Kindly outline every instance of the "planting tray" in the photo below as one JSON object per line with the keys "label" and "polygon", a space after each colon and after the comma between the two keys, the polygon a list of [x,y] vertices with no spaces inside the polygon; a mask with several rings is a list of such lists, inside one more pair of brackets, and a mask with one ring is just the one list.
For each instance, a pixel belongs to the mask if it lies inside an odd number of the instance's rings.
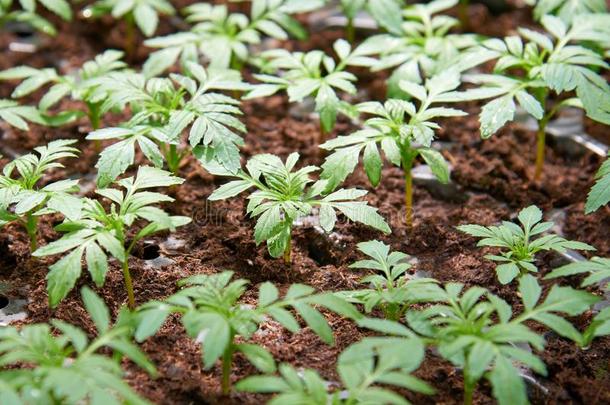
{"label": "planting tray", "polygon": [[[426,165],[417,165],[414,171],[415,226],[412,232],[404,225],[404,180],[400,169],[385,165],[380,186],[372,188],[360,167],[343,186],[368,189],[367,199],[391,224],[393,234],[385,235],[341,218],[332,234],[321,231],[315,214],[302,220],[295,229],[292,269],[269,256],[264,245],[256,246],[253,239],[253,221],[245,216],[245,196],[214,203],[206,199],[224,180],[207,174],[194,159],[187,159],[179,174],[188,180],[172,192],[177,201],[164,207],[173,214],[193,216],[193,223],[170,234],[162,234],[138,244],[130,261],[138,303],[165,298],[177,290],[176,281],[195,274],[215,274],[227,268],[251,282],[243,303],[249,306],[255,301],[259,284],[270,280],[284,292],[292,282],[308,284],[323,292],[361,288],[360,280],[365,273],[348,267],[362,256],[355,248],[357,243],[377,238],[412,257],[412,273],[421,277],[433,277],[442,282],[462,282],[468,286],[481,285],[518,308],[520,301],[513,287],[498,284],[492,263],[483,256],[490,252],[476,247],[476,241],[455,229],[466,222],[489,225],[514,218],[521,207],[537,203],[557,225],[555,231],[567,238],[589,243],[599,248],[595,255],[610,256],[610,216],[606,208],[585,217],[583,204],[593,178],[608,148],[585,133],[578,111],[570,111],[548,126],[547,167],[541,183],[529,181],[535,146],[534,128],[527,119],[508,127],[487,141],[479,139],[477,116],[479,105],[467,105],[471,116],[443,121],[438,143],[452,166],[452,181],[446,185],[438,183]],[[157,404],[261,404],[270,396],[239,393],[220,398],[219,367],[202,370],[200,346],[187,336],[176,317],[171,317],[157,334],[141,346],[158,367],[160,377],[153,379],[129,361],[122,364],[127,382],[140,394]],[[64,320],[93,333],[94,327],[83,307],[78,291],[81,285],[94,285],[85,274],[74,291],[55,310],[48,309],[45,278],[56,257],[29,262],[27,235],[17,226],[8,226],[0,235],[0,278],[14,282],[16,291],[28,291],[0,311],[0,324],[46,322],[53,318]],[[523,369],[532,403],[610,403],[608,363],[610,339],[597,339],[586,351],[553,334],[546,334],[547,348],[541,355],[550,372],[545,378]],[[245,160],[258,153],[275,153],[284,158],[293,151],[301,153],[301,164],[321,164],[323,158],[316,144],[320,128],[310,105],[289,103],[285,96],[277,96],[244,102],[245,144],[242,150]],[[332,313],[324,313],[335,331],[336,346],[326,346],[308,329],[293,335],[269,320],[252,339],[269,350],[277,361],[292,363],[297,369],[314,368],[330,383],[340,381],[334,366],[340,350],[370,334]],[[82,195],[93,196],[97,155],[92,144],[83,139],[89,130],[86,119],[54,131],[34,126],[26,133],[2,127],[0,165],[52,139],[77,138],[81,156],[44,179],[81,178]],[[81,61],[92,58],[108,32],[96,25],[86,37],[80,20],[51,41],[36,42],[35,54],[7,50],[4,65],[28,63],[30,55],[38,64],[51,63],[65,70],[78,68]],[[413,404],[457,403],[461,400],[463,379],[460,371],[429,350],[425,363],[414,373],[437,389],[435,396],[402,392]],[[307,42],[289,41],[279,43],[289,49],[323,49],[330,52],[333,41],[342,36],[344,23],[325,10],[326,16],[311,14],[312,34]],[[112,261],[105,286],[95,291],[107,302],[114,317],[126,300],[119,264]],[[361,93],[355,98],[384,97],[383,77],[359,71]],[[573,251],[563,255],[541,254],[538,263],[541,276],[569,260],[584,260]],[[235,358],[233,382],[257,371],[242,357]],[[57,218],[40,221],[41,245],[59,237],[52,228]],[[331,137],[351,133],[358,124],[341,117]],[[474,398],[476,403],[493,403],[490,386],[480,383]],[[375,30],[367,16],[359,16],[355,22],[361,33]],[[128,115],[120,113],[103,121],[105,127],[123,121]],[[68,48],[66,37],[78,37],[83,49]],[[0,93],[8,97],[14,86],[0,81]],[[580,327],[587,324],[592,312],[572,320]],[[514,28],[499,23],[491,25],[507,34]],[[141,49],[137,63],[142,63],[147,49]],[[554,282],[542,280],[545,293]],[[170,23],[179,28],[183,21],[174,18]],[[576,287],[579,280],[560,280]],[[143,164],[147,161],[138,153],[136,163]],[[40,97],[36,93],[29,102],[36,103]],[[276,40],[261,46],[278,46]],[[607,297],[595,310],[610,302]],[[528,21],[515,19],[514,25]]]}

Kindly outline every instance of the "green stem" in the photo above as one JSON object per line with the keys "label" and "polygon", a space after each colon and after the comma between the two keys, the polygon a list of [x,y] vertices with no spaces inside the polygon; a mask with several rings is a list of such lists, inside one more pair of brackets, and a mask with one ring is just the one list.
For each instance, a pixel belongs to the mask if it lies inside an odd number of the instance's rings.
{"label": "green stem", "polygon": [[230,64],[230,69],[240,71],[242,70],[244,64],[245,63],[241,60],[233,53],[231,57]]}
{"label": "green stem", "polygon": [[100,128],[100,121],[101,117],[100,110],[100,104],[98,103],[89,103],[87,104],[89,111],[88,116],[93,130],[96,130]]}
{"label": "green stem", "polygon": [[231,374],[232,356],[233,352],[232,348],[227,348],[224,353],[222,357],[222,375],[221,386],[223,395],[229,395],[231,388],[231,382],[230,378]]}
{"label": "green stem", "polygon": [[542,175],[545,156],[545,147],[546,129],[547,121],[545,116],[539,123],[537,134],[536,162],[535,165],[535,173],[534,177],[535,181],[539,181],[541,179]]}
{"label": "green stem", "polygon": [[126,257],[125,260],[122,264],[123,275],[126,289],[128,296],[128,306],[131,310],[135,309],[135,299],[133,287],[132,280],[128,264],[129,254],[126,253]]}
{"label": "green stem", "polygon": [[30,213],[26,214],[26,220],[25,227],[30,240],[30,252],[34,252],[37,248],[38,244],[37,243],[37,234],[38,218]]}
{"label": "green stem", "polygon": [[348,17],[347,22],[346,31],[346,35],[347,41],[351,44],[353,44],[355,40],[355,31],[354,22],[352,17]]}
{"label": "green stem", "polygon": [[412,169],[414,161],[415,155],[408,145],[404,145],[401,153],[402,163],[405,181],[405,218],[406,224],[408,229],[411,229],[413,225],[413,186]]}
{"label": "green stem", "polygon": [[179,168],[181,159],[177,149],[177,145],[171,144],[169,146],[169,150],[166,159],[170,172],[175,175],[178,175]]}
{"label": "green stem", "polygon": [[326,142],[327,138],[327,133],[321,120],[320,121],[320,127],[319,140],[318,144],[320,145]]}
{"label": "green stem", "polygon": [[125,49],[128,61],[133,61],[135,58],[135,23],[133,14],[131,12],[125,16],[126,33],[125,42]]}
{"label": "green stem", "polygon": [[[91,126],[94,131],[100,128],[100,123],[101,119],[100,112],[100,107],[99,103],[87,103],[88,109],[89,109],[88,116]],[[99,153],[101,150],[101,141],[97,138],[94,142],[94,147],[96,152]]]}
{"label": "green stem", "polygon": [[543,116],[538,122],[537,138],[536,159],[534,180],[538,182],[541,178],[543,169],[545,153],[545,149],[546,127],[549,121],[556,111],[557,106],[549,111],[547,113],[547,104],[548,90],[545,88],[541,88],[536,90],[535,95],[543,110],[545,112]]}
{"label": "green stem", "polygon": [[283,255],[284,263],[287,265],[291,265],[292,260],[291,253],[291,249],[292,243],[291,234],[289,234],[285,250]]}
{"label": "green stem", "polygon": [[472,405],[473,401],[473,394],[476,383],[476,382],[469,381],[465,373],[464,378],[464,405]]}
{"label": "green stem", "polygon": [[385,309],[384,314],[386,318],[391,320],[394,321],[399,321],[401,316],[401,309],[399,305],[395,303],[390,303],[385,306]]}

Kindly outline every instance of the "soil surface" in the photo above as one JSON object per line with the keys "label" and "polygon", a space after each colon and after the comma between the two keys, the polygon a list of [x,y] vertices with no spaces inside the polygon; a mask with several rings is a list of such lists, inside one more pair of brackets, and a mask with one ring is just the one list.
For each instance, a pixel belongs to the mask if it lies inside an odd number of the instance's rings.
{"label": "soil surface", "polygon": [[[292,269],[269,256],[264,245],[256,246],[252,237],[254,221],[245,216],[245,197],[211,203],[206,199],[225,179],[212,177],[191,157],[185,161],[180,174],[188,180],[174,191],[176,202],[164,207],[174,214],[192,216],[193,222],[171,234],[162,234],[138,244],[130,263],[138,303],[161,299],[177,291],[176,281],[194,274],[213,274],[229,268],[252,283],[243,302],[255,302],[259,283],[272,280],[282,291],[295,282],[310,284],[322,292],[361,288],[359,280],[366,273],[347,268],[359,257],[355,244],[377,238],[418,259],[411,271],[423,271],[442,282],[457,281],[469,286],[482,285],[520,309],[515,288],[497,283],[493,263],[483,258],[490,250],[476,248],[476,240],[455,230],[457,225],[468,223],[489,225],[514,218],[520,208],[535,203],[557,219],[564,236],[594,245],[599,256],[610,255],[610,213],[608,206],[589,216],[583,215],[584,199],[602,159],[589,153],[577,158],[564,156],[550,145],[547,149],[544,177],[540,183],[531,182],[535,145],[535,134],[517,125],[510,125],[488,140],[481,140],[478,130],[478,105],[467,105],[470,116],[445,120],[438,139],[450,145],[442,151],[453,166],[452,178],[460,190],[460,199],[441,198],[419,185],[415,189],[415,225],[411,233],[403,223],[403,181],[400,169],[385,166],[381,184],[374,190],[360,168],[348,178],[346,186],[369,189],[368,200],[390,223],[393,233],[387,236],[341,218],[333,234],[325,235],[309,224],[295,229]],[[199,346],[186,335],[177,317],[170,317],[158,334],[143,343],[142,348],[159,369],[159,377],[154,380],[130,362],[124,361],[125,378],[137,392],[157,404],[261,404],[270,396],[235,393],[229,398],[220,397],[220,366],[204,371]],[[546,350],[540,354],[548,368],[548,376],[535,376],[537,383],[529,386],[530,400],[537,404],[559,403],[610,404],[610,338],[599,338],[585,351],[564,339],[548,332]],[[94,328],[82,305],[78,291],[81,285],[93,285],[87,273],[79,281],[77,287],[54,311],[48,308],[45,279],[48,266],[58,258],[30,259],[25,231],[11,224],[0,233],[0,279],[12,282],[10,295],[29,298],[27,324],[61,318],[94,334]],[[274,153],[284,158],[295,150],[301,154],[300,164],[321,164],[322,158],[317,145],[319,130],[317,117],[297,111],[282,95],[245,102],[242,107],[248,132],[242,152],[245,159],[259,153]],[[66,73],[108,47],[120,47],[123,27],[106,20],[87,24],[82,19],[73,24],[61,24],[57,38],[44,38],[35,54],[16,53],[7,49],[16,35],[0,32],[0,69],[22,64],[56,67]],[[339,381],[333,365],[342,349],[371,333],[329,313],[327,317],[335,333],[336,345],[328,347],[307,328],[293,335],[273,321],[264,322],[252,341],[266,347],[278,362],[288,362],[298,368],[314,368],[328,381]],[[17,131],[0,122],[0,167],[13,157],[56,138],[77,138],[82,155],[43,179],[44,183],[67,176],[80,177],[86,195],[93,196],[94,167],[97,157],[93,145],[83,140],[90,128],[86,118],[61,128],[51,129],[32,125],[29,132]],[[429,396],[403,392],[411,402],[421,404],[462,402],[462,373],[431,351],[415,374],[436,388],[437,394]],[[521,23],[529,24],[529,13],[517,8],[495,17],[479,5],[472,6],[471,15],[481,15],[486,26],[476,25],[486,34],[505,35]],[[112,262],[105,286],[97,290],[115,315],[127,300],[119,265]],[[287,41],[280,44],[290,49],[328,48],[342,33],[338,30],[314,33],[308,42]],[[384,99],[383,76],[362,73],[359,98]],[[62,219],[50,217],[41,221],[39,242],[43,245],[61,236],[51,228]],[[233,365],[232,382],[257,372],[244,358],[237,356]],[[560,262],[555,254],[542,254],[537,264],[543,276]],[[493,403],[489,384],[482,382],[475,393],[475,403]],[[341,117],[333,136],[353,131],[357,126]],[[0,83],[0,97],[9,97],[15,83]],[[114,125],[126,117],[119,115],[104,117],[103,126]],[[572,320],[583,328],[593,314],[587,313]],[[150,50],[140,46],[135,60],[142,62]],[[164,267],[155,266],[157,256],[169,259]],[[37,102],[43,92],[37,92],[25,101]],[[159,32],[171,32],[171,24],[163,23]],[[59,108],[83,108],[64,101]],[[577,287],[578,279],[561,281]],[[144,157],[137,155],[138,163],[145,163]],[[546,291],[552,283],[542,281]]]}

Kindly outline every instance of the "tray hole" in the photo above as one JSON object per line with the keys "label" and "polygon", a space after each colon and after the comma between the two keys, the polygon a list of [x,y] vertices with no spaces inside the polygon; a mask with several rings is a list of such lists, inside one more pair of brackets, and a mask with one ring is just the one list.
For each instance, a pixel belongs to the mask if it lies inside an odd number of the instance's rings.
{"label": "tray hole", "polygon": [[0,295],[0,309],[6,308],[8,306],[10,302],[8,298],[2,295]]}
{"label": "tray hole", "polygon": [[154,244],[147,244],[142,247],[140,254],[142,259],[146,260],[150,260],[157,259],[160,255],[160,250],[158,245]]}
{"label": "tray hole", "polygon": [[308,253],[309,257],[315,261],[319,266],[334,265],[336,264],[336,258],[333,256],[332,247],[333,249],[332,242],[328,240],[327,236],[311,232],[307,236],[308,241],[307,245]]}

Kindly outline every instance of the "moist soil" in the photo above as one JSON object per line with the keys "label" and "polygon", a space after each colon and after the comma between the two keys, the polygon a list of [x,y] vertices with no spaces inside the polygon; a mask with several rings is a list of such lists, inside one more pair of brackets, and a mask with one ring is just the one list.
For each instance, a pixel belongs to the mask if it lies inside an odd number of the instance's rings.
{"label": "moist soil", "polygon": [[[602,159],[589,153],[568,159],[549,145],[543,179],[539,182],[531,181],[535,134],[517,125],[509,125],[489,140],[480,140],[477,117],[479,106],[475,104],[464,107],[474,115],[446,120],[438,138],[448,146],[442,151],[453,166],[452,178],[462,193],[455,201],[437,197],[421,186],[415,186],[415,223],[412,232],[404,225],[403,199],[404,185],[400,169],[385,166],[381,184],[373,190],[360,168],[347,179],[346,186],[369,189],[368,200],[390,222],[393,232],[387,236],[341,218],[331,236],[322,233],[308,221],[295,229],[292,267],[270,257],[264,245],[256,246],[252,236],[254,221],[246,217],[244,196],[211,204],[206,198],[225,180],[207,174],[193,158],[186,159],[179,173],[188,180],[173,191],[176,202],[164,207],[173,214],[192,216],[193,222],[171,234],[162,234],[138,244],[130,263],[138,303],[161,299],[177,291],[176,281],[194,274],[213,274],[228,269],[251,282],[243,303],[255,303],[259,283],[272,280],[283,292],[291,283],[306,283],[323,292],[362,288],[358,280],[366,273],[347,268],[360,257],[355,248],[356,243],[377,238],[418,259],[410,272],[421,271],[443,282],[461,282],[469,286],[480,285],[505,299],[519,311],[519,299],[513,287],[498,284],[491,262],[483,257],[492,250],[476,248],[476,240],[455,230],[457,225],[468,223],[488,225],[513,218],[520,208],[536,203],[549,214],[554,212],[565,236],[597,246],[600,257],[610,255],[610,212],[606,206],[592,215],[583,215],[584,199]],[[142,348],[157,366],[160,376],[154,380],[129,361],[124,361],[125,379],[139,394],[158,404],[261,404],[270,396],[239,393],[220,397],[220,366],[205,371],[202,367],[200,346],[187,336],[178,318],[172,315],[158,333],[142,344]],[[548,368],[548,376],[535,376],[537,384],[528,385],[532,403],[610,403],[610,338],[598,338],[586,351],[553,333],[546,333],[546,350],[540,354]],[[27,236],[23,230],[11,224],[0,233],[0,279],[11,281],[10,295],[29,298],[27,323],[46,322],[53,318],[65,320],[94,334],[94,328],[77,294],[81,285],[93,285],[87,273],[80,279],[75,289],[54,311],[48,308],[45,278],[48,266],[58,258],[29,259]],[[245,159],[259,153],[273,153],[285,158],[290,152],[299,151],[302,164],[321,164],[322,156],[316,145],[320,133],[316,117],[295,110],[283,95],[243,102],[244,120],[248,130],[242,152]],[[327,346],[307,328],[293,335],[271,320],[264,322],[252,341],[267,348],[278,362],[287,362],[298,368],[313,368],[331,383],[340,381],[334,367],[338,354],[349,345],[370,334],[347,320],[325,313],[335,333],[335,346]],[[14,35],[0,33],[1,68],[25,64],[70,70],[109,46],[120,46],[121,27],[113,28],[109,20],[88,24],[78,21],[73,24],[62,24],[58,37],[44,40],[35,54],[16,53],[6,50]],[[29,132],[17,131],[1,123],[1,167],[11,158],[56,138],[78,138],[81,155],[43,179],[44,183],[68,176],[83,178],[84,195],[92,196],[96,155],[93,145],[82,140],[90,128],[86,118],[61,128],[51,129],[32,125]],[[415,374],[436,388],[437,394],[430,396],[402,392],[412,403],[461,403],[463,381],[461,372],[431,351]],[[96,289],[115,315],[126,300],[119,263],[112,263],[104,288]],[[482,14],[502,36],[521,22],[527,23],[528,14],[516,9],[495,17],[476,4],[470,15]],[[326,48],[343,33],[339,30],[314,33],[306,43],[288,41],[280,44],[290,49]],[[362,73],[359,98],[384,99],[383,76]],[[61,236],[52,229],[62,218],[52,217],[41,220],[39,244],[45,244]],[[238,355],[233,363],[232,382],[257,372],[246,360]],[[554,254],[543,254],[537,262],[542,276],[561,262]],[[475,403],[493,403],[490,386],[482,381],[475,394]],[[347,134],[357,126],[341,118],[333,135]],[[115,125],[126,117],[121,114],[104,118],[103,126]],[[0,82],[0,97],[9,97],[14,84]],[[583,328],[593,315],[586,313],[572,321]],[[148,49],[139,47],[137,61],[145,59]],[[83,108],[77,104],[63,102],[61,108]],[[37,102],[42,93],[36,92],[27,102]],[[170,32],[172,28],[165,22],[160,32]],[[561,281],[577,287],[579,279]],[[157,257],[168,259],[160,268]],[[542,280],[545,291],[552,284]],[[146,163],[141,155],[137,155],[138,163]],[[109,32],[104,38],[98,32]]]}

